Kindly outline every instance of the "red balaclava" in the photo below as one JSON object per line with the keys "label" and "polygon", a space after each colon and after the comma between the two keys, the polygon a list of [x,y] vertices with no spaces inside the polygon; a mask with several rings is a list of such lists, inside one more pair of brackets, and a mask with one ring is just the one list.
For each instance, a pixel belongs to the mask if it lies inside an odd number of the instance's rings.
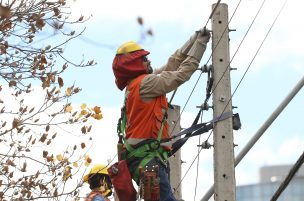
{"label": "red balaclava", "polygon": [[122,90],[127,86],[128,82],[139,75],[148,73],[148,69],[144,66],[143,62],[142,57],[147,55],[151,53],[142,49],[133,52],[122,54],[117,54],[114,59],[113,62],[112,67],[115,77],[115,82],[117,86],[120,90]]}

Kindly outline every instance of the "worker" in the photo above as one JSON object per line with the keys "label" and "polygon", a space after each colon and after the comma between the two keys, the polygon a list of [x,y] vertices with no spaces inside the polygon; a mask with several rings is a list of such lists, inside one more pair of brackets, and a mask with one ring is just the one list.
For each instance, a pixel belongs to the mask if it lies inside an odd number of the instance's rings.
{"label": "worker", "polygon": [[108,197],[112,195],[112,184],[110,178],[108,174],[107,167],[101,164],[97,164],[92,167],[92,168],[88,174],[83,177],[84,182],[87,182],[90,186],[91,191],[87,196],[85,200],[86,201],[110,201]]}
{"label": "worker", "polygon": [[[175,201],[168,178],[169,170],[167,163],[167,153],[171,150],[170,146],[157,146],[151,152],[155,153],[152,158],[150,157],[148,162],[142,163],[147,157],[147,153],[151,150],[141,149],[146,145],[154,141],[159,138],[163,139],[169,137],[167,122],[162,123],[168,107],[168,103],[166,98],[166,94],[174,90],[189,79],[197,69],[204,53],[208,42],[210,38],[210,31],[204,28],[194,33],[187,42],[170,57],[165,65],[158,69],[153,70],[151,63],[147,56],[151,53],[135,42],[131,41],[125,43],[120,46],[117,51],[112,66],[115,78],[115,82],[120,91],[126,88],[125,97],[125,105],[124,109],[126,118],[124,142],[127,148],[127,156],[131,155],[136,157],[127,158],[128,168],[134,180],[139,184],[138,173],[140,166],[158,166],[158,171],[160,183],[160,201]],[[130,153],[134,150],[141,150],[142,154],[134,154]]]}

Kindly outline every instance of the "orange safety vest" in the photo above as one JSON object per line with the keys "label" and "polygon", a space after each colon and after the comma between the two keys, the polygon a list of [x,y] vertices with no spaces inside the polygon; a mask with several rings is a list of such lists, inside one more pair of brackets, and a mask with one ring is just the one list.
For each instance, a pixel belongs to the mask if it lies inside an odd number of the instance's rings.
{"label": "orange safety vest", "polygon": [[[140,84],[143,79],[148,74],[143,74],[134,79],[127,87],[128,93],[127,91],[126,110],[127,119],[126,128],[126,137],[125,137],[129,144],[134,145],[146,139],[157,139],[159,130],[161,126],[164,113],[168,109],[168,104],[166,96],[162,95],[155,98],[148,102],[145,102],[141,99],[139,91],[140,91]],[[168,125],[169,124],[165,123],[162,134],[162,138],[169,138],[168,131]]]}

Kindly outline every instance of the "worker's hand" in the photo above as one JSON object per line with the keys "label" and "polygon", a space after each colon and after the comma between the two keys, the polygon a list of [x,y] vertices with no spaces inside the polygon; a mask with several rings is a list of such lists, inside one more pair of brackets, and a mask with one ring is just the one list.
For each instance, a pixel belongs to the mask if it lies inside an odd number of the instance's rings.
{"label": "worker's hand", "polygon": [[208,43],[211,35],[210,36],[210,31],[208,29],[204,28],[198,32],[196,40],[193,44],[191,48],[187,54],[187,55],[195,58],[199,61],[200,61],[205,51],[207,43]]}
{"label": "worker's hand", "polygon": [[201,43],[206,44],[208,43],[211,36],[210,32],[212,31],[208,30],[205,26],[205,28],[201,29],[199,33],[198,32],[197,40]]}

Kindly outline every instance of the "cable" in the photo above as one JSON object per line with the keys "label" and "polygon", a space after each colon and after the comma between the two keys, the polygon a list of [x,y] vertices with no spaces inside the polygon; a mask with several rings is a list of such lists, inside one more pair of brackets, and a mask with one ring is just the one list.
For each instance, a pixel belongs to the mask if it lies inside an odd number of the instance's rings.
{"label": "cable", "polygon": [[[219,4],[221,0],[218,0],[218,1],[216,5],[212,11],[205,25],[205,28],[209,22],[209,19],[213,17],[213,15],[215,12],[215,11]],[[191,96],[193,91],[194,91],[195,87],[196,87],[197,83],[199,80],[201,76],[202,75],[200,75],[197,82],[196,83],[188,99],[190,99]],[[170,99],[172,101],[176,93],[177,89],[175,89]]]}
{"label": "cable", "polygon": [[[226,68],[223,74],[219,80],[216,84],[212,92],[211,93],[212,95],[214,90],[215,92],[215,90],[222,79],[224,75],[229,68],[230,65],[240,48],[243,43],[243,42],[247,36],[252,26],[260,12],[263,7],[266,0],[264,0],[260,6],[258,11],[255,16],[247,30],[239,45],[238,46],[238,47],[229,63]],[[232,95],[224,108],[221,114],[222,115],[227,107],[233,96],[235,92],[235,90]],[[213,129],[209,134],[207,139],[208,141],[210,137],[213,132]],[[249,67],[246,68],[249,69]],[[248,71],[247,69],[246,73]],[[244,78],[244,75],[243,76]]]}
{"label": "cable", "polygon": [[[223,74],[219,80],[216,84],[213,90],[214,92],[215,90],[222,79],[224,75],[229,68],[231,63],[236,55],[241,46],[243,42],[247,36],[252,26],[260,12],[263,7],[266,0],[264,0],[260,6],[258,11],[255,16],[246,32],[246,33],[243,38],[234,54],[231,60],[227,66]],[[213,93],[212,91],[211,95]]]}
{"label": "cable", "polygon": [[238,83],[231,96],[224,109],[223,110],[222,114],[223,114],[226,108],[234,95],[238,89],[243,80],[251,66],[256,57],[264,43],[273,27],[275,23],[280,15],[288,0],[285,0],[284,4],[283,4],[278,13],[275,19],[271,25],[263,40],[262,41],[262,42],[254,55],[254,56],[250,62],[244,73],[242,77]]}
{"label": "cable", "polygon": [[[199,157],[200,147],[198,147],[198,155],[197,166],[196,175],[195,186],[194,201],[195,201],[197,190],[198,178],[199,173],[198,169],[199,171],[199,166],[200,158]],[[199,137],[199,146],[201,143],[201,134]],[[202,124],[202,119],[203,113],[201,116],[201,122]]]}
{"label": "cable", "polygon": [[210,15],[205,25],[205,28],[209,22],[209,21],[213,16],[215,12],[215,11],[220,3],[221,1],[222,0],[218,0],[218,1],[215,6]]}
{"label": "cable", "polygon": [[[192,89],[190,94],[180,114],[178,118],[178,120],[179,120],[187,105],[198,83],[203,72],[204,71],[202,71],[199,76],[193,88]],[[186,172],[176,188],[177,189],[180,185],[183,180],[192,166],[202,149],[202,147],[199,151],[198,155],[196,157],[189,168],[188,168],[187,172]],[[229,21],[229,22],[225,30],[226,30],[229,25],[230,21],[233,19],[234,15],[236,12],[242,0],[240,0],[236,8],[235,9],[233,14]],[[173,94],[170,99],[170,103],[172,101],[174,97],[177,90],[177,88],[173,93]],[[213,16],[213,14],[218,5],[216,5],[213,10],[213,11],[210,16],[209,19]],[[209,136],[207,140],[206,140],[207,142],[211,134],[209,134]],[[195,197],[196,195],[196,189],[195,191]],[[219,5],[220,0],[218,2]],[[221,37],[219,41],[220,41],[222,37]],[[217,47],[217,44],[216,46],[214,49]],[[208,23],[209,20],[206,22]],[[172,133],[171,131],[170,136]],[[210,60],[209,58],[208,62]],[[174,130],[173,128],[172,130]],[[223,37],[223,34],[222,35]],[[211,55],[212,57],[212,54]]]}
{"label": "cable", "polygon": [[300,168],[304,162],[304,151],[292,168],[284,180],[279,187],[275,193],[272,197],[270,201],[275,201],[279,198],[281,194],[288,185],[289,183]]}
{"label": "cable", "polygon": [[175,188],[173,188],[174,190],[174,192],[178,189],[186,175],[187,175],[192,166],[198,157],[202,149],[203,148],[201,148],[196,156],[189,167],[184,175],[181,180]]}
{"label": "cable", "polygon": [[[238,88],[242,82],[244,78],[252,64],[257,55],[265,41],[273,27],[275,23],[280,15],[288,0],[286,0],[280,10],[271,26],[268,31],[259,47],[250,63],[242,77],[237,86],[233,92],[232,95],[226,105],[222,113],[220,114],[222,115],[227,107],[232,98],[236,92]],[[249,31],[252,26],[252,25],[260,11],[264,4],[265,0],[264,0],[258,12],[248,30],[246,34],[241,42],[241,45],[244,40],[244,39],[247,35]],[[186,175],[194,162],[193,162],[189,168],[186,173],[183,177],[181,181],[181,183],[183,179]],[[208,140],[213,132],[213,130],[212,130],[209,135],[207,139]],[[237,50],[238,51],[240,46],[239,46]],[[195,159],[196,160],[197,156],[198,158],[198,154]],[[236,54],[235,52],[234,57]],[[201,151],[200,149],[199,153]]]}

